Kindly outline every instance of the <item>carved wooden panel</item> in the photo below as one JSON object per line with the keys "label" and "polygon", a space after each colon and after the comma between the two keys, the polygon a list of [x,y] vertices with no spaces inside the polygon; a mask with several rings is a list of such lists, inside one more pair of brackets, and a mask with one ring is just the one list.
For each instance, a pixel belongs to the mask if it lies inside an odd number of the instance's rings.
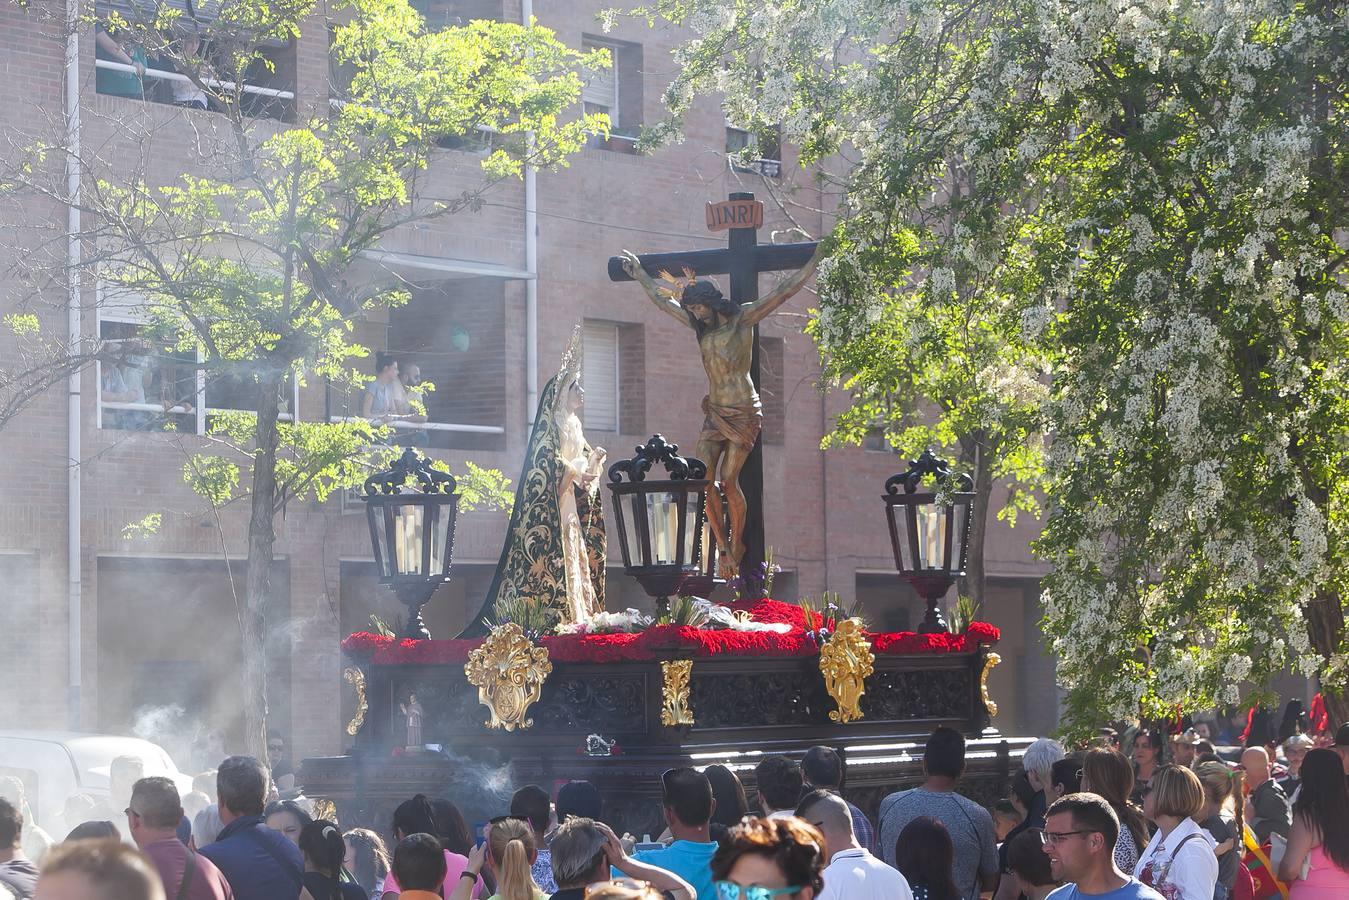
{"label": "carved wooden panel", "polygon": [[949,719],[970,717],[973,693],[972,671],[968,668],[907,671],[893,670],[878,671],[868,678],[861,705],[866,720],[901,721],[916,719]]}

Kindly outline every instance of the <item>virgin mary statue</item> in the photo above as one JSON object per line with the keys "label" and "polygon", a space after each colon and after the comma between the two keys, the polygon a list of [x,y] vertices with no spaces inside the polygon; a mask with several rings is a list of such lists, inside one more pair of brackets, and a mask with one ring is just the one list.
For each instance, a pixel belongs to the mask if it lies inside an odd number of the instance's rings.
{"label": "virgin mary statue", "polygon": [[494,578],[479,615],[464,632],[464,637],[483,633],[486,622],[508,619],[522,625],[574,623],[604,609],[606,540],[599,488],[607,451],[590,446],[584,437],[580,414],[585,395],[580,378],[582,359],[580,328],[573,335],[556,376],[549,380],[542,390],[502,551]]}

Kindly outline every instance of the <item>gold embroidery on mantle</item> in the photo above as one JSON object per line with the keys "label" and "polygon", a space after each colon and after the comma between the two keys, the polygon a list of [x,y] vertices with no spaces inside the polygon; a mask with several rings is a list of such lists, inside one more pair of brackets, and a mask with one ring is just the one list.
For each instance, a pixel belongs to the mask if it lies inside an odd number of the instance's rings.
{"label": "gold embroidery on mantle", "polygon": [[489,709],[490,718],[486,724],[491,729],[503,728],[508,731],[528,728],[534,723],[527,715],[529,708],[540,699],[542,685],[552,670],[547,649],[533,644],[516,623],[507,623],[492,629],[484,644],[471,652],[463,669],[468,681],[478,687],[479,701]]}
{"label": "gold embroidery on mantle", "polygon": [[[522,467],[507,532],[494,577],[482,607],[461,636],[475,636],[483,633],[482,620],[500,621],[522,605],[539,608],[548,615],[549,629],[560,621],[569,621],[562,527],[557,489],[563,474],[560,433],[555,417],[570,383],[581,371],[582,330],[576,327],[557,373],[543,388]],[[577,507],[597,611],[604,610],[607,547],[601,491],[577,491]]]}
{"label": "gold embroidery on mantle", "polygon": [[995,717],[998,713],[998,706],[990,697],[988,690],[988,678],[991,670],[1001,662],[1001,656],[994,652],[988,652],[980,678],[980,688],[982,700],[990,718]]}
{"label": "gold embroidery on mantle", "polygon": [[357,697],[357,707],[354,715],[346,727],[347,734],[351,736],[357,735],[364,723],[368,708],[365,677],[364,673],[360,668],[348,667],[343,672],[343,679],[354,686]]}
{"label": "gold embroidery on mantle", "polygon": [[843,724],[863,717],[860,707],[860,700],[865,691],[865,679],[874,672],[874,656],[862,632],[862,621],[855,617],[838,622],[835,631],[821,649],[819,666],[828,692],[839,708],[829,713],[830,720]]}
{"label": "gold embroidery on mantle", "polygon": [[690,705],[690,683],[693,660],[681,660],[677,661],[662,661],[661,666],[663,674],[661,722],[666,726],[692,726],[694,722],[693,712]]}

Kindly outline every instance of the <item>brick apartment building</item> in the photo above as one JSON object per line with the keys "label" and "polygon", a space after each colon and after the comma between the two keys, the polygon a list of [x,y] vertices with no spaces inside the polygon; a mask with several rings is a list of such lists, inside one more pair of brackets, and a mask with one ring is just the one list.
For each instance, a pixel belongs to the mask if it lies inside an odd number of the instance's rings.
{"label": "brick apartment building", "polygon": [[[570,46],[603,45],[614,51],[614,78],[592,81],[584,100],[611,113],[616,136],[579,154],[566,169],[537,177],[537,269],[531,272],[524,186],[517,181],[495,191],[485,209],[398,234],[363,262],[362,278],[402,277],[417,285],[409,305],[360,322],[357,340],[417,365],[437,389],[428,397],[430,451],[460,468],[466,459],[517,477],[531,413],[527,324],[531,280],[537,293],[537,385],[551,376],[573,327],[585,326],[588,437],[619,457],[657,431],[691,449],[697,437],[705,381],[692,335],[652,309],[636,285],[609,283],[604,263],[622,247],[647,252],[720,246],[725,237],[705,230],[703,204],[749,189],[770,202],[762,240],[785,224],[768,195],[795,190],[797,220],[815,236],[828,227],[816,210],[830,203],[794,165],[790,148],[763,147],[758,171],[738,171],[726,155],[746,141],[713,102],[698,102],[682,145],[638,156],[628,135],[660,116],[678,34],[629,19],[603,35],[596,18],[601,0],[540,0],[533,13]],[[148,411],[100,398],[100,373],[87,370],[80,383],[78,481],[69,483],[67,390],[52,388],[0,434],[0,595],[9,650],[0,656],[0,722],[16,726],[122,732],[133,728],[205,763],[237,742],[237,698],[231,675],[240,648],[228,567],[242,575],[247,509],[228,508],[220,531],[181,479],[182,465],[214,409],[248,408],[248,393],[226,383],[200,389],[190,412],[168,413],[176,432],[139,428]],[[785,600],[829,590],[864,601],[873,622],[890,629],[912,628],[921,618],[920,603],[895,576],[883,520],[882,483],[904,464],[882,446],[819,451],[820,440],[846,399],[818,389],[818,355],[801,330],[812,295],[805,291],[763,327],[767,540],[784,570],[773,593]],[[344,634],[366,627],[371,613],[396,615],[400,607],[376,587],[368,536],[359,505],[337,496],[320,505],[295,503],[280,520],[270,646],[273,721],[301,755],[342,751],[349,696],[337,647]],[[1056,720],[1052,671],[1036,627],[1038,566],[1025,549],[1036,525],[1023,519],[1016,531],[995,524],[988,541],[989,600],[984,616],[1004,629],[993,693],[1004,732],[1044,733]],[[0,6],[0,57],[10,87],[0,99],[0,122],[10,134],[62,120],[66,46],[59,29],[6,3]],[[116,123],[153,124],[155,166],[175,167],[195,129],[209,129],[217,115],[98,93],[94,40],[85,34],[78,45],[83,142],[108,159],[127,151]],[[425,611],[433,635],[449,636],[477,609],[500,550],[506,517],[480,511],[460,518],[454,579]],[[274,48],[275,71],[266,80],[276,102],[302,112],[329,103],[328,33],[322,5],[312,24],[295,43]],[[65,207],[31,201],[0,213],[6,255],[33,229],[64,229]],[[83,328],[111,340],[135,336],[135,310],[99,302],[99,286],[85,283]],[[359,402],[312,379],[295,389],[287,412],[306,419],[355,413]],[[433,22],[497,15],[519,21],[519,0],[417,0]],[[473,184],[478,149],[467,144],[434,163],[449,196]],[[10,283],[3,303],[26,291],[42,291],[44,328],[65,333],[64,288]],[[639,587],[613,569],[609,607],[649,604]],[[155,511],[165,515],[158,535],[128,538],[122,528]],[[68,549],[73,537],[80,547],[73,570]]]}

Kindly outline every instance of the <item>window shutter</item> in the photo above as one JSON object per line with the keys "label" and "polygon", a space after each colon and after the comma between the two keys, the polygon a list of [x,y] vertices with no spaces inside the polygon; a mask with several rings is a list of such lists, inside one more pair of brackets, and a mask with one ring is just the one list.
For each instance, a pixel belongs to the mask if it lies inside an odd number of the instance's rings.
{"label": "window shutter", "polygon": [[611,125],[617,125],[618,108],[618,82],[617,78],[618,56],[617,47],[586,43],[583,49],[590,51],[597,49],[605,49],[609,51],[611,64],[609,68],[590,73],[588,80],[583,88],[582,97],[583,102],[594,107],[600,107],[611,117]]}
{"label": "window shutter", "polygon": [[582,383],[586,393],[583,415],[585,428],[592,430],[618,432],[619,424],[618,354],[619,350],[618,327],[612,323],[586,322],[583,334],[583,362]]}

